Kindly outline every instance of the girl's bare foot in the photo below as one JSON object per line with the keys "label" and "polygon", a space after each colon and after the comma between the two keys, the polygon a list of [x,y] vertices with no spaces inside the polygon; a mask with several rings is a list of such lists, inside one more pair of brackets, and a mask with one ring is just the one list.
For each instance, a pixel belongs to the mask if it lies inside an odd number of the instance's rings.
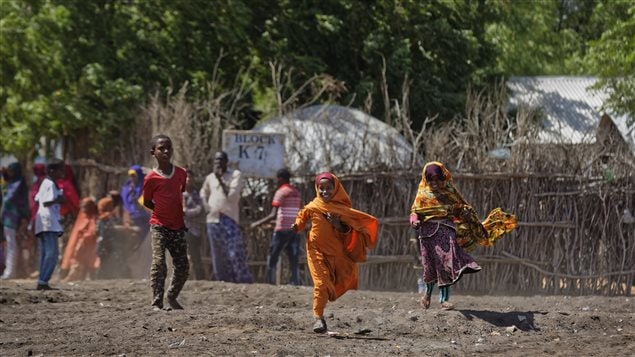
{"label": "girl's bare foot", "polygon": [[421,305],[424,309],[428,309],[430,306],[430,296],[428,296],[424,294],[422,297],[421,301]]}
{"label": "girl's bare foot", "polygon": [[443,310],[452,310],[454,309],[454,305],[448,301],[446,301],[441,304],[442,311]]}

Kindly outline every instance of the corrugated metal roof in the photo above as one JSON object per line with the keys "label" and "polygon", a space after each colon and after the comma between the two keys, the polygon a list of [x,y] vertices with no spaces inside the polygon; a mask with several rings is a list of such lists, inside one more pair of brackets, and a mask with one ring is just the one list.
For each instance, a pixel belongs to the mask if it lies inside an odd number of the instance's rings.
{"label": "corrugated metal roof", "polygon": [[603,110],[603,105],[609,94],[604,90],[598,90],[591,88],[599,79],[595,77],[551,76],[540,76],[538,77],[512,77],[507,84],[512,93],[510,105],[517,107],[523,104],[540,111],[544,116],[543,129],[539,135],[540,142],[549,143],[591,143],[595,141],[596,133],[602,114],[608,114],[633,152],[635,153],[635,125],[628,126],[628,116],[617,116]]}

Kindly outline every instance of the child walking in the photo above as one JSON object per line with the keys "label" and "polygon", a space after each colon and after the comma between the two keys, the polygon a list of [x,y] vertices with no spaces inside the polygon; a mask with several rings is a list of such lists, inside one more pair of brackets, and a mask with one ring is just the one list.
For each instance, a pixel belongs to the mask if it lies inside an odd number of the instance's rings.
{"label": "child walking", "polygon": [[299,212],[292,227],[294,231],[302,231],[309,220],[312,222],[306,245],[308,266],[314,283],[313,296],[313,312],[315,320],[313,331],[317,333],[323,333],[327,331],[327,326],[324,317],[324,311],[327,301],[334,301],[350,289],[356,289],[358,284],[358,262],[366,261],[366,249],[372,249],[376,246],[378,224],[377,219],[369,214],[353,209],[350,198],[336,176],[330,173],[326,172],[316,176],[315,183],[316,197]]}
{"label": "child walking", "polygon": [[474,249],[476,245],[491,246],[504,233],[509,232],[516,227],[516,217],[497,208],[491,211],[487,219],[481,223],[471,205],[466,202],[453,184],[452,175],[441,162],[429,162],[424,166],[416,197],[411,208],[410,223],[418,233],[423,274],[422,278],[427,287],[421,301],[423,309],[429,309],[431,296],[435,284],[439,284],[441,309],[451,310],[455,307],[450,301],[450,286],[456,283],[464,274],[477,272],[482,269],[466,251]]}
{"label": "child walking", "polygon": [[58,238],[62,235],[64,230],[61,223],[60,207],[66,200],[61,189],[57,185],[55,181],[64,178],[64,162],[59,159],[51,159],[47,165],[47,175],[43,180],[34,199],[38,204],[38,208],[35,219],[35,233],[40,245],[40,254],[39,275],[36,290],[53,290],[48,283],[56,267],[59,253]]}
{"label": "child walking", "polygon": [[187,255],[187,246],[184,234],[186,230],[184,222],[182,202],[182,194],[185,189],[187,175],[185,170],[172,164],[173,147],[170,137],[160,134],[151,139],[151,153],[156,159],[158,166],[145,177],[143,187],[143,204],[152,211],[149,222],[151,226],[152,244],[152,261],[150,277],[153,294],[152,306],[156,309],[163,309],[164,287],[167,271],[165,254],[166,248],[172,257],[174,268],[170,286],[167,296],[168,305],[173,309],[184,309],[178,302],[177,298],[188,277],[189,271],[189,263]]}

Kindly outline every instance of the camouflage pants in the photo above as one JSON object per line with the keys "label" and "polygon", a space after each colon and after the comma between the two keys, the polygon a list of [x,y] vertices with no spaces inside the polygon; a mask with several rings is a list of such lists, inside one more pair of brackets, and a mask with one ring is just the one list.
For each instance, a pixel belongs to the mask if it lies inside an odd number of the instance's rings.
{"label": "camouflage pants", "polygon": [[167,274],[167,270],[165,253],[167,248],[171,256],[174,268],[170,286],[168,293],[168,298],[177,298],[188,277],[189,271],[189,263],[187,255],[187,245],[183,231],[172,230],[158,225],[152,225],[151,229],[152,237],[152,262],[150,274],[151,285],[153,292],[153,305],[163,307],[164,285]]}

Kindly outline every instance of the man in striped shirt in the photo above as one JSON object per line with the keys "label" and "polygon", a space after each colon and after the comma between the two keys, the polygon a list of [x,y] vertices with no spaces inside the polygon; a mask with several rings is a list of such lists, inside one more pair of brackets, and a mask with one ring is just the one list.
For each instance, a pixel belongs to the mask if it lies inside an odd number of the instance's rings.
{"label": "man in striped shirt", "polygon": [[276,268],[280,254],[285,249],[289,260],[291,275],[291,284],[296,285],[301,285],[298,262],[300,250],[300,237],[298,233],[294,232],[291,228],[299,211],[302,207],[302,203],[299,191],[289,183],[291,175],[288,169],[284,168],[278,170],[276,175],[278,187],[274,195],[272,202],[272,209],[269,215],[251,224],[252,228],[275,219],[276,222],[267,260],[267,279],[270,284],[276,284]]}

